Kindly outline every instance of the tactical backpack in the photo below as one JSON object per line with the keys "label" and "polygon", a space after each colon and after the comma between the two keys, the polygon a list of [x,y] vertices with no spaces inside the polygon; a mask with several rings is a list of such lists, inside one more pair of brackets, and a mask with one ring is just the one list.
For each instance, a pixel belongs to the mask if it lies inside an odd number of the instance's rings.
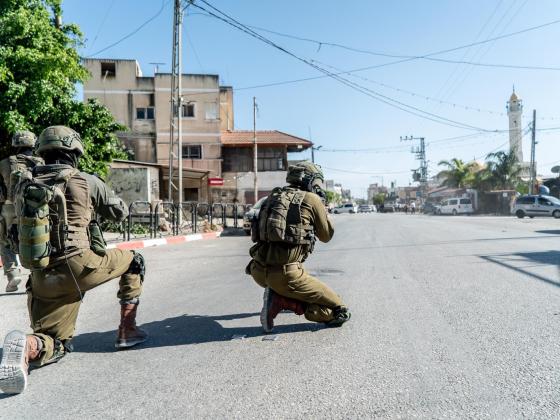
{"label": "tactical backpack", "polygon": [[270,242],[281,242],[293,245],[313,245],[315,240],[313,225],[304,224],[301,215],[301,205],[305,196],[305,192],[294,188],[287,187],[281,188],[279,187],[274,189],[262,205],[258,217],[257,229],[252,229],[253,239],[256,243],[257,241]]}
{"label": "tactical backpack", "polygon": [[42,159],[36,157],[23,155],[24,154],[13,155],[9,157],[10,176],[9,183],[7,183],[6,199],[14,203],[15,194],[15,190],[20,181],[31,176],[32,169],[36,166],[43,163]]}
{"label": "tactical backpack", "polygon": [[66,248],[65,240],[68,235],[67,210],[66,201],[64,193],[68,182],[80,170],[73,168],[49,172],[34,177],[29,175],[17,184],[15,196],[15,204],[18,223],[19,256],[23,267],[32,270],[38,270],[43,269],[49,265],[51,254],[62,254]]}

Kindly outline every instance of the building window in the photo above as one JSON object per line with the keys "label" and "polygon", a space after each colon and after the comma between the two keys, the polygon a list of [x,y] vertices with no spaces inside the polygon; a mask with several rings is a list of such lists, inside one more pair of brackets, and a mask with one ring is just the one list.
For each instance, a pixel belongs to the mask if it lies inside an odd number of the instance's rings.
{"label": "building window", "polygon": [[238,148],[228,147],[226,148],[222,148],[222,168],[223,172],[249,172],[253,171],[253,148]]}
{"label": "building window", "polygon": [[205,105],[206,110],[205,117],[206,120],[217,120],[218,118],[218,104],[215,102],[207,102]]}
{"label": "building window", "polygon": [[182,155],[183,159],[201,159],[202,157],[202,149],[201,145],[183,145],[182,151]]}
{"label": "building window", "polygon": [[182,104],[182,118],[195,118],[195,104],[193,103]]}
{"label": "building window", "polygon": [[116,76],[116,63],[112,62],[101,62],[101,77],[104,78],[112,78]]}
{"label": "building window", "polygon": [[140,107],[136,108],[136,119],[141,120],[153,120],[154,118],[154,108],[152,107]]}
{"label": "building window", "polygon": [[281,171],[285,170],[285,160],[284,158],[285,152],[283,148],[265,147],[258,147],[258,171]]}

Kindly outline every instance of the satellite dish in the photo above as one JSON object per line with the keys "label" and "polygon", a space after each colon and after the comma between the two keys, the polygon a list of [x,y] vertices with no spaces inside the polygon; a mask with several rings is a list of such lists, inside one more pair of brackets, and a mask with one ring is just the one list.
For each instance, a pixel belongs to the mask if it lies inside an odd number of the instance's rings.
{"label": "satellite dish", "polygon": [[551,172],[554,173],[560,173],[560,166],[555,166],[551,168]]}

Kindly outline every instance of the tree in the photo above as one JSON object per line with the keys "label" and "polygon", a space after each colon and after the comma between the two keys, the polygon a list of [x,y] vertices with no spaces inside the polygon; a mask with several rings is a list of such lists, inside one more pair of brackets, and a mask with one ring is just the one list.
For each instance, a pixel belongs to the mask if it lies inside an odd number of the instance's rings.
{"label": "tree", "polygon": [[61,0],[1,0],[0,5],[0,142],[0,159],[11,153],[8,140],[16,130],[27,129],[39,134],[45,127],[53,125],[66,125],[81,133],[87,155],[81,162],[81,169],[105,175],[108,162],[115,158],[127,158],[114,132],[126,129],[117,123],[106,108],[99,103],[91,102],[84,104],[75,100],[76,84],[84,82],[88,76],[87,70],[81,63],[77,49],[82,43],[82,35],[76,24],[61,24]]}
{"label": "tree", "polygon": [[338,193],[331,191],[326,191],[326,203],[328,204],[332,204],[336,205],[340,203],[341,199],[340,193],[339,195]]}
{"label": "tree", "polygon": [[486,159],[487,169],[491,186],[498,189],[515,189],[520,180],[520,176],[522,169],[515,150],[513,149],[508,152],[500,151],[487,155]]}
{"label": "tree", "polygon": [[475,162],[464,163],[461,159],[454,158],[449,161],[443,160],[438,163],[439,166],[443,166],[448,168],[438,173],[438,177],[443,178],[442,186],[446,186],[452,188],[463,188],[470,185],[472,183],[477,165]]}
{"label": "tree", "polygon": [[384,193],[379,193],[375,195],[373,199],[373,203],[377,206],[384,204],[385,200],[386,197]]}

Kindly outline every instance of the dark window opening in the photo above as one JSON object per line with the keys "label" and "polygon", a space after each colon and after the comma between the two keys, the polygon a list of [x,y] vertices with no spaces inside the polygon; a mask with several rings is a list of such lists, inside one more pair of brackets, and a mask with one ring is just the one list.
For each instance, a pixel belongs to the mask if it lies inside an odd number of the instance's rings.
{"label": "dark window opening", "polygon": [[225,172],[249,172],[253,171],[253,148],[222,148],[222,170]]}
{"label": "dark window opening", "polygon": [[153,94],[149,94],[149,106],[154,107],[155,105],[155,95]]}
{"label": "dark window opening", "polygon": [[154,118],[154,108],[152,107],[140,107],[136,108],[136,119],[141,120],[153,120]]}
{"label": "dark window opening", "polygon": [[182,117],[185,118],[194,118],[195,116],[195,107],[194,103],[188,103],[190,104],[186,104],[182,105]]}
{"label": "dark window opening", "polygon": [[285,164],[285,152],[283,148],[263,147],[258,147],[258,171],[282,171],[286,169]]}
{"label": "dark window opening", "polygon": [[182,151],[182,155],[183,159],[201,159],[202,157],[201,145],[183,145]]}
{"label": "dark window opening", "polygon": [[116,75],[116,63],[106,62],[102,62],[101,65],[101,77],[106,78],[111,77],[115,77]]}

